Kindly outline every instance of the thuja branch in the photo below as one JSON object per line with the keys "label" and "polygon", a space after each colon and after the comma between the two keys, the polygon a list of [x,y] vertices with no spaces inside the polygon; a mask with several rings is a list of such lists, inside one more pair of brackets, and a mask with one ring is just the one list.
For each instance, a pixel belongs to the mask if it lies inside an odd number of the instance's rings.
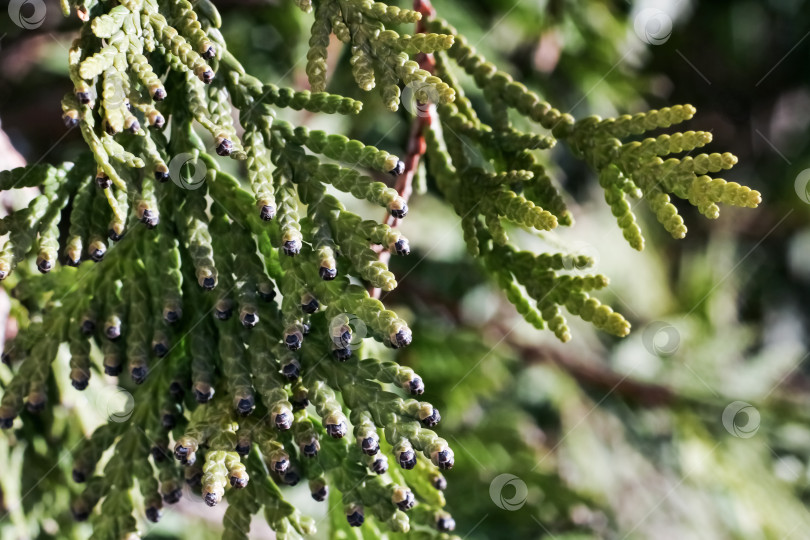
{"label": "thuja branch", "polygon": [[[398,350],[413,340],[408,323],[367,292],[394,290],[398,281],[378,251],[408,255],[409,243],[394,226],[407,215],[412,178],[423,153],[439,195],[459,214],[466,245],[523,316],[538,329],[547,326],[564,342],[571,337],[561,308],[616,336],[627,335],[630,323],[590,294],[608,285],[606,276],[578,274],[593,261],[568,253],[530,253],[509,242],[507,224],[542,231],[574,224],[563,193],[536,156],[561,140],[594,169],[624,236],[639,250],[644,244],[626,197],[643,195],[659,221],[677,238],[686,232],[669,194],[686,199],[708,217],[717,218],[719,202],[752,208],[760,202],[757,191],[706,175],[730,168],[737,160],[729,154],[701,154],[680,159],[664,157],[701,148],[711,140],[706,132],[688,132],[640,140],[633,137],[692,118],[695,109],[684,105],[615,119],[587,118],[579,121],[557,110],[483,58],[423,0],[412,11],[365,0],[296,0],[313,18],[306,70],[312,92],[266,84],[248,73],[231,52],[218,29],[223,22],[211,0],[64,1],[63,7],[84,22],[67,58],[73,89],[62,101],[64,122],[80,129],[88,149],[72,163],[33,166],[0,173],[0,190],[37,186],[42,192],[27,206],[0,220],[0,232],[9,235],[0,257],[0,279],[15,290],[14,310],[22,324],[19,335],[5,347],[4,359],[15,372],[0,401],[0,425],[20,430],[19,413],[50,414],[60,398],[51,383],[51,365],[62,342],[70,345],[70,381],[77,390],[88,388],[96,371],[118,378],[131,389],[139,407],[128,422],[104,424],[75,453],[75,481],[87,484],[73,506],[76,519],[91,519],[97,538],[121,538],[136,531],[133,496],[136,484],[147,505],[146,518],[157,521],[163,503],[175,503],[183,477],[209,506],[230,498],[225,538],[245,538],[252,515],[261,511],[280,537],[311,533],[313,524],[284,498],[284,487],[307,479],[314,499],[324,501],[331,486],[340,492],[347,525],[406,532],[414,525],[427,535],[443,535],[455,526],[444,506],[442,471],[454,466],[454,453],[433,430],[441,416],[431,404],[414,399],[425,391],[421,378],[407,367],[363,354],[364,337]],[[362,90],[378,89],[387,108],[397,110],[405,87],[430,112],[415,119],[405,160],[344,136],[292,125],[275,117],[278,108],[347,115],[359,113],[362,102],[326,92],[328,44],[332,33],[350,48],[349,71]],[[326,190],[326,185],[386,209],[384,223],[362,219]],[[477,110],[454,75],[466,71],[484,95],[483,110]],[[538,133],[521,131],[510,122],[510,112],[539,123]],[[236,177],[222,170],[214,154],[240,162]],[[395,190],[365,174],[370,170],[397,176]],[[419,23],[415,35],[399,34],[392,26]],[[114,457],[101,463],[109,447]]]}

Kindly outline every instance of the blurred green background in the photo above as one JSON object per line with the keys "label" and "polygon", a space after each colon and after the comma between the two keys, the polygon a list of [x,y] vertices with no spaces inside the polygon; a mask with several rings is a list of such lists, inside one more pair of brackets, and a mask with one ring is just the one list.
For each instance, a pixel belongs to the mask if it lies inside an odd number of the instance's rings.
{"label": "blurred green background", "polygon": [[[764,203],[758,210],[722,209],[720,219],[708,222],[690,206],[676,203],[690,229],[686,239],[674,242],[641,205],[637,205],[648,247],[639,254],[625,244],[592,173],[560,146],[549,156],[556,178],[566,188],[577,223],[573,228],[542,238],[517,230],[512,233],[522,247],[539,251],[550,244],[591,255],[612,282],[603,298],[633,323],[632,336],[618,341],[572,319],[574,341],[565,345],[525,324],[465,253],[456,215],[438,199],[430,178],[402,226],[412,245],[412,256],[391,262],[401,286],[383,300],[412,323],[416,340],[399,358],[424,376],[427,399],[443,412],[439,431],[456,450],[456,467],[447,474],[449,508],[463,538],[807,538],[810,520],[806,504],[810,485],[810,384],[807,335],[810,295],[810,172],[810,96],[810,3],[804,0],[670,1],[548,0],[434,0],[435,8],[488,57],[567,113],[607,116],[683,103],[695,104],[699,113],[684,129],[710,130],[715,137],[709,151],[732,151],[741,162],[724,177],[762,191]],[[3,130],[28,162],[71,160],[83,144],[77,131],[65,133],[58,103],[71,86],[66,76],[66,52],[76,25],[63,19],[52,1],[44,24],[36,30],[21,30],[0,13],[0,118]],[[288,1],[222,0],[223,31],[231,49],[252,73],[268,81],[302,88],[310,18]],[[362,94],[350,80],[347,53],[335,43],[328,90],[365,100],[363,114],[350,118],[290,115],[294,122],[345,134],[402,155],[411,115],[385,112],[377,93]],[[215,538],[222,511],[188,499],[167,513],[160,525],[143,524],[147,538]],[[32,495],[24,511],[42,514],[42,537],[60,537],[62,499]],[[320,520],[321,537],[329,537],[329,515],[301,489],[290,488],[288,498]],[[71,462],[67,456],[37,489],[44,494]],[[0,443],[0,462],[13,469],[20,458]],[[347,206],[372,219],[380,212],[349,198]],[[0,526],[11,524],[22,509],[10,509]],[[255,538],[272,537],[257,521]],[[6,474],[0,482],[8,493],[14,475]]]}

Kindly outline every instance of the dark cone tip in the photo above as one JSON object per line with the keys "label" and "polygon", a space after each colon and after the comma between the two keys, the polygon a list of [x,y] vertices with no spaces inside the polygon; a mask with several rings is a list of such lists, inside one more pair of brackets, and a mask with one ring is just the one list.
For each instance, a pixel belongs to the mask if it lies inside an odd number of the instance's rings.
{"label": "dark cone tip", "polygon": [[10,429],[13,425],[15,417],[13,416],[11,417],[0,417],[0,428],[5,429]]}
{"label": "dark cone tip", "polygon": [[394,168],[390,171],[389,172],[391,175],[398,176],[404,173],[405,169],[405,164],[402,160],[398,160]]}
{"label": "dark cone tip", "polygon": [[282,373],[287,379],[292,381],[297,379],[300,375],[300,367],[295,363],[290,363],[285,365],[282,369]]}
{"label": "dark cone tip", "polygon": [[329,268],[321,266],[319,269],[319,274],[321,278],[326,281],[330,281],[336,278],[337,274],[337,270],[334,268]]}
{"label": "dark cone tip", "polygon": [[404,204],[403,204],[402,208],[396,209],[392,209],[390,210],[390,214],[394,217],[398,219],[400,219],[404,218],[407,214],[408,210],[408,206]]}
{"label": "dark cone tip", "polygon": [[255,326],[259,322],[259,318],[257,314],[250,312],[244,314],[241,321],[244,327],[251,328]]}
{"label": "dark cone tip", "polygon": [[328,488],[324,486],[318,490],[311,493],[312,498],[317,501],[320,502],[324,501],[328,495]]}
{"label": "dark cone tip", "polygon": [[157,115],[154,119],[154,123],[153,125],[159,129],[162,129],[165,125],[165,118],[161,115]]}
{"label": "dark cone tip", "polygon": [[150,450],[152,456],[155,462],[164,462],[167,458],[167,454],[168,450],[160,447],[161,446],[153,446]]}
{"label": "dark cone tip", "polygon": [[410,450],[401,453],[398,459],[400,466],[404,469],[413,469],[416,463],[416,457],[414,453]]}
{"label": "dark cone tip", "polygon": [[210,507],[214,506],[219,502],[217,496],[213,493],[206,493],[204,497],[204,500],[206,504]]}
{"label": "dark cone tip", "polygon": [[153,95],[153,99],[156,101],[160,101],[164,100],[167,96],[166,90],[162,88],[158,88],[154,91]]}
{"label": "dark cone tip", "polygon": [[275,290],[271,289],[270,292],[268,292],[258,291],[258,294],[261,299],[266,302],[270,302],[275,298],[276,294]]}
{"label": "dark cone tip", "polygon": [[49,260],[44,259],[40,261],[39,261],[37,265],[38,270],[42,273],[44,274],[49,272],[52,270],[53,266],[52,262]]}
{"label": "dark cone tip", "polygon": [[327,433],[333,438],[339,439],[345,436],[346,432],[346,427],[344,423],[337,424],[327,424],[326,427]]}
{"label": "dark cone tip", "polygon": [[145,513],[148,520],[154,523],[159,522],[162,516],[161,510],[155,507],[147,508]]}
{"label": "dark cone tip", "polygon": [[203,281],[203,288],[207,290],[213,290],[216,284],[216,282],[215,278],[211,277],[205,277]]}
{"label": "dark cone tip", "polygon": [[81,262],[80,259],[72,259],[68,257],[65,257],[65,262],[68,266],[75,267],[79,266],[80,262]]}
{"label": "dark cone tip", "polygon": [[297,485],[300,481],[300,477],[298,473],[294,471],[290,470],[283,475],[283,480],[286,485],[293,486]]}
{"label": "dark cone tip", "polygon": [[109,229],[108,232],[108,238],[112,241],[116,242],[120,241],[123,237],[123,235],[119,234],[113,229]]}
{"label": "dark cone tip", "polygon": [[162,342],[154,344],[153,351],[156,356],[161,358],[166,356],[169,351],[168,345]]}
{"label": "dark cone tip", "polygon": [[172,414],[164,414],[161,419],[162,427],[166,430],[171,430],[175,427],[176,423],[176,417]]}
{"label": "dark cone tip", "polygon": [[220,156],[228,156],[232,153],[233,149],[233,143],[228,139],[223,139],[220,143],[216,148],[216,153]]}
{"label": "dark cone tip", "polygon": [[235,451],[241,456],[246,456],[249,454],[250,450],[250,446],[251,445],[247,444],[238,443],[235,448]]}
{"label": "dark cone tip", "polygon": [[285,254],[289,256],[294,256],[300,253],[301,245],[297,240],[289,240],[284,243],[283,248]]}
{"label": "dark cone tip", "polygon": [[233,313],[232,309],[221,310],[219,309],[215,309],[215,316],[220,320],[227,320],[231,317]]}
{"label": "dark cone tip", "polygon": [[422,422],[426,427],[433,427],[437,425],[441,419],[441,416],[438,410],[434,408],[429,416],[423,419]]}
{"label": "dark cone tip", "polygon": [[72,478],[74,482],[79,483],[84,483],[86,480],[86,474],[80,470],[74,469],[72,471]]}
{"label": "dark cone tip", "polygon": [[276,427],[280,430],[287,430],[291,428],[292,422],[292,417],[287,413],[281,413],[276,415],[275,422]]}
{"label": "dark cone tip", "polygon": [[86,389],[88,385],[88,379],[84,378],[85,379],[71,379],[71,383],[73,387],[77,390],[82,391]]}
{"label": "dark cone tip", "polygon": [[243,478],[234,476],[231,476],[229,479],[231,486],[237,489],[241,489],[247,486],[248,482],[247,478]]}
{"label": "dark cone tip", "polygon": [[179,316],[177,312],[173,311],[167,311],[165,314],[164,319],[168,324],[172,324],[178,321],[179,320]]}
{"label": "dark cone tip", "polygon": [[210,45],[201,55],[204,59],[209,60],[215,57],[216,53],[216,48],[212,45]]}
{"label": "dark cone tip", "polygon": [[121,335],[121,330],[120,326],[110,326],[105,329],[105,334],[108,339],[113,340],[118,339]]}
{"label": "dark cone tip", "polygon": [[182,497],[182,490],[178,488],[163,495],[163,500],[168,504],[174,504],[178,502]]}
{"label": "dark cone tip", "polygon": [[302,304],[302,309],[305,313],[309,314],[313,314],[317,311],[319,307],[319,303],[316,299],[312,299],[311,301],[306,304]]}
{"label": "dark cone tip", "polygon": [[433,479],[432,484],[434,488],[438,490],[443,491],[447,488],[447,480],[442,476],[438,476]]}
{"label": "dark cone tip", "polygon": [[376,474],[380,475],[385,473],[388,469],[388,465],[387,460],[381,459],[376,459],[372,465],[372,469]]}
{"label": "dark cone tip", "polygon": [[199,403],[202,404],[209,402],[213,396],[213,391],[206,392],[202,392],[197,389],[194,389],[195,400]]}
{"label": "dark cone tip", "polygon": [[410,254],[410,250],[409,243],[404,239],[399,239],[395,244],[395,250],[397,255],[406,256]]}
{"label": "dark cone tip", "polygon": [[309,404],[308,398],[303,400],[291,400],[291,403],[293,407],[293,410],[301,410],[306,408]]}
{"label": "dark cone tip", "polygon": [[402,511],[406,511],[414,507],[415,503],[415,499],[413,493],[409,492],[406,493],[405,499],[396,503],[397,507]]}
{"label": "dark cone tip", "polygon": [[409,385],[410,393],[414,395],[421,395],[424,391],[424,383],[420,377],[416,377],[410,381],[409,380]]}
{"label": "dark cone tip", "polygon": [[239,414],[246,415],[250,414],[253,410],[255,405],[254,400],[251,396],[247,398],[243,398],[239,400],[236,407]]}
{"label": "dark cone tip", "polygon": [[96,177],[96,182],[99,188],[104,189],[108,188],[112,186],[112,183],[110,179],[106,177]]}
{"label": "dark cone tip", "polygon": [[288,348],[293,351],[297,350],[301,348],[301,341],[296,335],[292,334],[285,337],[285,343]]}
{"label": "dark cone tip", "polygon": [[93,251],[91,257],[94,262],[99,262],[103,259],[106,252],[102,249],[98,249]]}
{"label": "dark cone tip", "polygon": [[311,325],[308,323],[304,323],[302,324],[303,330],[303,335],[309,335],[311,329]]}
{"label": "dark cone tip", "polygon": [[136,384],[140,384],[143,383],[147,375],[147,367],[142,366],[131,367],[130,371],[131,377]]}
{"label": "dark cone tip", "polygon": [[338,361],[343,362],[347,361],[352,355],[352,350],[347,348],[337,348],[333,350],[333,354]]}
{"label": "dark cone tip", "polygon": [[380,448],[378,441],[372,437],[368,437],[362,440],[362,449],[365,454],[370,455],[376,455]]}
{"label": "dark cone tip", "polygon": [[449,450],[444,450],[439,452],[437,457],[438,465],[439,469],[449,469],[453,467],[454,463],[454,458],[452,454]]}
{"label": "dark cone tip", "polygon": [[437,519],[436,524],[437,529],[441,532],[449,532],[455,530],[455,520],[449,517],[441,517]]}
{"label": "dark cone tip", "polygon": [[76,92],[76,97],[79,101],[79,102],[83,104],[87,104],[89,103],[91,99],[90,94],[89,92]]}
{"label": "dark cone tip", "polygon": [[65,116],[63,117],[64,125],[68,128],[72,128],[78,125],[79,121],[79,117],[69,116]]}
{"label": "dark cone tip", "polygon": [[120,375],[122,368],[120,365],[109,365],[105,364],[104,367],[104,371],[106,375],[115,377],[116,376]]}
{"label": "dark cone tip", "polygon": [[410,344],[412,340],[412,334],[410,330],[406,329],[400,329],[395,336],[395,345],[397,348],[404,347]]}
{"label": "dark cone tip", "polygon": [[209,69],[204,72],[201,79],[205,84],[209,84],[213,81],[214,77],[214,73],[213,71]]}
{"label": "dark cone tip", "polygon": [[172,397],[176,400],[181,400],[185,393],[185,390],[180,382],[176,381],[171,381],[169,388],[169,392]]}
{"label": "dark cone tip", "polygon": [[265,221],[270,221],[274,218],[276,214],[276,210],[274,206],[270,205],[265,205],[261,207],[260,215],[261,219]]}
{"label": "dark cone tip", "polygon": [[134,121],[128,128],[131,133],[137,133],[140,129],[140,125],[138,121]]}
{"label": "dark cone tip", "polygon": [[78,522],[83,522],[87,520],[89,516],[89,512],[83,509],[70,509],[74,520]]}
{"label": "dark cone tip", "polygon": [[274,463],[274,470],[279,473],[284,473],[282,472],[286,471],[289,466],[289,461],[285,459],[280,459]]}
{"label": "dark cone tip", "polygon": [[357,511],[347,516],[347,520],[350,526],[357,527],[361,526],[364,522],[364,517],[362,513]]}
{"label": "dark cone tip", "polygon": [[81,325],[80,331],[85,335],[91,335],[95,330],[96,326],[94,322],[90,320],[84,320]]}
{"label": "dark cone tip", "polygon": [[315,457],[318,453],[318,447],[317,443],[314,442],[312,443],[304,446],[303,451],[304,455],[308,457]]}
{"label": "dark cone tip", "polygon": [[154,172],[154,176],[156,180],[162,183],[164,183],[170,179],[170,175],[168,171],[166,172],[155,170]]}

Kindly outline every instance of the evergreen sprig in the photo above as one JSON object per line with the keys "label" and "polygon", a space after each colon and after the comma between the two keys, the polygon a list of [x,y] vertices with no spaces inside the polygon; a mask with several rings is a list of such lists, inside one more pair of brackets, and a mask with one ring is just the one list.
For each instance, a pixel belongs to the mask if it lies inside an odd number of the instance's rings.
{"label": "evergreen sprig", "polygon": [[[643,195],[661,223],[677,238],[686,232],[668,194],[684,198],[709,217],[717,217],[717,203],[751,207],[759,204],[758,192],[705,175],[730,168],[737,160],[728,153],[663,160],[662,156],[691,151],[710,142],[708,133],[688,132],[639,141],[620,141],[691,118],[695,109],[685,106],[614,119],[572,119],[484,60],[450,25],[432,15],[426,2],[415,12],[365,0],[296,1],[304,11],[315,10],[307,66],[311,92],[265,84],[245,71],[223,41],[217,9],[207,0],[67,1],[85,22],[68,55],[73,91],[62,100],[64,123],[79,127],[90,150],[73,164],[41,165],[0,173],[0,189],[39,186],[42,193],[27,206],[0,220],[0,232],[10,234],[0,256],[0,279],[11,277],[21,329],[3,355],[16,371],[0,402],[0,425],[12,429],[22,408],[40,414],[56,406],[48,389],[51,365],[62,342],[70,344],[70,379],[75,389],[86,389],[95,370],[119,378],[136,395],[132,418],[102,425],[74,451],[73,480],[87,485],[72,505],[75,518],[92,520],[95,538],[121,538],[136,532],[133,495],[137,483],[149,520],[158,521],[164,505],[179,501],[183,480],[210,506],[229,498],[224,538],[246,538],[251,516],[261,511],[280,538],[312,533],[315,524],[284,499],[282,487],[307,479],[314,500],[326,501],[330,485],[339,491],[347,523],[407,532],[413,523],[428,536],[451,532],[454,522],[445,510],[440,471],[454,466],[454,451],[432,430],[442,417],[431,404],[411,399],[425,391],[421,378],[409,368],[363,355],[357,343],[367,336],[394,350],[411,344],[408,323],[369,293],[369,289],[393,290],[398,281],[373,246],[407,256],[410,243],[390,224],[361,219],[327,191],[326,185],[385,208],[392,218],[403,219],[409,210],[405,196],[365,170],[402,175],[406,164],[387,152],[340,135],[298,127],[276,118],[277,107],[331,114],[357,114],[362,103],[326,92],[326,52],[331,32],[351,47],[351,69],[358,86],[369,91],[379,79],[384,103],[396,111],[402,86],[411,87],[418,101],[435,100],[424,134],[430,173],[441,194],[460,216],[466,244],[530,324],[549,327],[563,342],[571,337],[560,307],[612,334],[624,337],[630,329],[626,319],[588,294],[608,285],[604,275],[578,275],[592,260],[563,253],[529,253],[510,243],[504,221],[544,232],[574,222],[562,192],[535,154],[563,140],[597,172],[608,202],[630,244],[639,249],[644,243],[624,195]],[[484,95],[492,125],[485,123],[454,77],[451,60],[471,76]],[[523,132],[509,123],[509,109],[540,124],[543,134]],[[244,182],[221,169],[212,153],[244,162]],[[421,21],[416,35],[399,34],[385,26]],[[28,257],[45,276],[33,280]],[[99,366],[92,352],[95,346],[103,355]],[[238,111],[241,136],[231,113]],[[195,122],[209,135],[198,135]]]}

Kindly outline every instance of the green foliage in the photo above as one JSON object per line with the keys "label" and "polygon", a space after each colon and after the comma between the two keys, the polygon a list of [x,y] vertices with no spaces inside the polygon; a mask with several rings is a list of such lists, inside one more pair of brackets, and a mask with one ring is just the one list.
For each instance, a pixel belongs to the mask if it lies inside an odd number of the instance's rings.
{"label": "green foliage", "polygon": [[[643,194],[661,224],[677,238],[686,232],[668,194],[688,200],[709,218],[717,217],[717,202],[750,207],[759,204],[758,192],[708,176],[737,162],[730,154],[707,154],[664,161],[661,156],[689,152],[710,142],[708,133],[688,132],[639,141],[620,141],[691,118],[695,109],[685,106],[614,119],[576,119],[557,110],[478,54],[457,31],[425,9],[413,11],[364,0],[295,2],[304,12],[314,11],[306,70],[312,91],[278,87],[250,75],[227,48],[213,3],[182,0],[130,0],[112,3],[72,2],[86,20],[68,55],[74,91],[62,100],[64,123],[79,127],[89,150],[73,164],[41,165],[0,173],[2,190],[38,185],[42,195],[1,221],[0,230],[11,233],[0,257],[0,276],[15,287],[15,311],[24,324],[3,357],[16,370],[0,402],[0,423],[23,434],[28,422],[15,421],[18,415],[54,415],[60,398],[52,392],[51,365],[62,342],[70,347],[70,380],[77,390],[86,388],[97,370],[119,379],[135,397],[131,418],[104,423],[73,450],[73,480],[86,486],[70,505],[75,518],[92,522],[95,538],[122,538],[137,532],[135,493],[139,490],[148,520],[158,521],[163,505],[178,502],[183,481],[211,507],[228,498],[224,538],[246,538],[251,516],[260,512],[279,537],[294,538],[314,531],[314,521],[285,499],[284,488],[306,479],[314,500],[336,499],[346,514],[335,530],[365,525],[367,536],[409,532],[441,537],[453,529],[454,521],[445,510],[443,471],[454,466],[454,451],[432,429],[442,417],[432,404],[411,399],[425,390],[413,369],[373,356],[411,344],[409,324],[369,292],[395,290],[398,281],[378,252],[410,253],[409,243],[393,225],[409,212],[404,190],[388,187],[383,175],[401,176],[406,165],[392,154],[338,134],[298,127],[276,117],[280,107],[320,114],[359,114],[362,102],[325,92],[330,34],[351,47],[351,75],[363,91],[379,85],[385,107],[398,109],[403,84],[430,120],[415,119],[425,143],[430,178],[460,219],[467,248],[527,321],[567,342],[572,336],[560,308],[617,337],[629,334],[629,322],[589,294],[608,285],[604,275],[580,275],[593,261],[569,252],[532,254],[509,242],[509,223],[539,232],[574,224],[563,189],[552,179],[539,153],[562,141],[597,173],[608,203],[630,245],[640,250],[644,243],[625,196]],[[393,218],[381,223],[361,218],[327,190],[327,186],[383,208]],[[484,96],[484,109],[466,97],[450,61],[468,74]],[[526,132],[510,123],[509,110],[540,125],[542,133]],[[244,174],[231,174],[211,154],[244,163]],[[420,22],[415,35],[399,34],[386,26]],[[540,471],[538,481],[561,487],[557,478]],[[34,279],[28,256],[44,276]],[[570,504],[588,498],[571,490]]]}

